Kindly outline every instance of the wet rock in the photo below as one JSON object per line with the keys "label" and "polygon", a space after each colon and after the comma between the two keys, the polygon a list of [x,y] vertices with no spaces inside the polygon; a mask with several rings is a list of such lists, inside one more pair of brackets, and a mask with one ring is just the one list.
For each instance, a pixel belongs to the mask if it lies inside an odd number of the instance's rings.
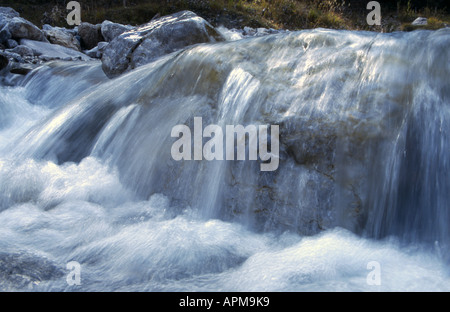
{"label": "wet rock", "polygon": [[105,20],[101,25],[101,33],[105,41],[109,42],[123,33],[131,30],[133,27],[129,25],[124,25],[116,23],[110,22],[112,21]]}
{"label": "wet rock", "polygon": [[82,48],[89,50],[92,49],[97,46],[98,42],[103,41],[104,41],[102,36],[101,33],[101,26],[99,25],[94,25],[89,23],[83,22],[85,23],[81,23],[78,27],[78,33],[81,39],[81,44]]}
{"label": "wet rock", "polygon": [[6,42],[6,47],[9,49],[13,49],[17,47],[18,45],[17,41],[16,41],[12,39],[8,39]]}
{"label": "wet rock", "polygon": [[33,53],[41,59],[46,61],[50,60],[59,59],[66,59],[70,57],[70,59],[80,59],[86,61],[92,59],[84,54],[75,50],[58,45],[51,44],[49,43],[23,39],[19,43],[32,49]]}
{"label": "wet rock", "polygon": [[255,35],[257,31],[254,29],[250,27],[246,27],[248,26],[244,27],[243,32],[244,36],[253,36]]}
{"label": "wet rock", "polygon": [[15,74],[22,75],[26,75],[34,69],[38,67],[39,66],[38,64],[22,63],[13,63],[10,70],[10,73]]}
{"label": "wet rock", "polygon": [[16,53],[23,57],[27,57],[28,56],[33,57],[34,55],[33,50],[30,48],[26,46],[22,45],[18,45],[13,49],[7,50],[10,52]]}
{"label": "wet rock", "polygon": [[101,58],[101,54],[98,49],[98,47],[94,47],[93,49],[86,51],[83,52],[88,56],[92,58]]}
{"label": "wet rock", "polygon": [[9,21],[10,20],[15,17],[19,17],[20,16],[18,12],[17,13],[14,9],[7,7],[0,7],[0,29],[4,27]]}
{"label": "wet rock", "polygon": [[[43,257],[24,252],[7,253],[2,251],[0,254],[0,278],[3,282],[3,287],[7,286],[17,290],[20,289],[29,289],[43,281],[59,278],[63,277],[65,272],[62,268],[52,261]],[[0,289],[0,290],[5,291],[10,289]]]}
{"label": "wet rock", "polygon": [[20,17],[15,17],[10,19],[6,25],[5,25],[13,38],[18,39],[27,39],[41,41],[46,41],[45,37],[43,33],[40,29],[30,22]]}
{"label": "wet rock", "polygon": [[98,50],[101,52],[103,52],[106,47],[108,44],[108,42],[99,42],[98,45]]}
{"label": "wet rock", "polygon": [[55,44],[57,44],[77,51],[81,51],[81,48],[80,43],[75,37],[73,34],[61,28],[54,27],[48,28],[50,27],[45,27],[47,28],[43,30],[46,36],[50,43]]}
{"label": "wet rock", "polygon": [[4,52],[3,50],[0,54],[4,56],[11,62],[11,61],[23,63],[25,61],[19,54],[6,50]]}
{"label": "wet rock", "polygon": [[117,76],[126,71],[151,62],[162,56],[195,44],[208,42],[223,41],[224,39],[208,22],[194,13],[189,11],[183,11],[174,14],[155,19],[144,25],[122,34],[114,39],[105,49],[102,59],[102,67],[107,76],[111,78]]}

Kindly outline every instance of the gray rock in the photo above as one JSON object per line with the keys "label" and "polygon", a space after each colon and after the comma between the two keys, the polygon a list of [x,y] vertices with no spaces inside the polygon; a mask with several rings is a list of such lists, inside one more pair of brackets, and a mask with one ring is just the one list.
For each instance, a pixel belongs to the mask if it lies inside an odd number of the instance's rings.
{"label": "gray rock", "polygon": [[41,41],[46,41],[45,37],[42,31],[30,22],[20,17],[15,17],[10,19],[6,26],[11,34],[12,38],[19,39],[27,39]]}
{"label": "gray rock", "polygon": [[5,55],[1,54],[0,55],[0,70],[1,70],[7,67],[9,62],[8,58]]}
{"label": "gray rock", "polygon": [[11,65],[10,73],[15,74],[22,75],[26,75],[34,69],[41,65],[36,64],[24,63],[13,63],[12,67]]}
{"label": "gray rock", "polygon": [[99,42],[98,45],[98,50],[101,52],[103,52],[106,47],[109,43],[107,42]]}
{"label": "gray rock", "polygon": [[29,253],[25,251],[13,252],[6,252],[2,250],[0,253],[0,278],[2,281],[2,287],[6,287],[6,289],[20,289],[29,290],[41,282],[53,279],[63,278],[65,273],[64,268],[60,267],[54,262],[44,257]]}
{"label": "gray rock", "polygon": [[411,25],[427,25],[427,18],[421,17],[416,18],[414,21],[413,21]]}
{"label": "gray rock", "polygon": [[72,59],[90,60],[91,58],[82,53],[69,48],[44,42],[22,39],[19,44],[32,48],[34,55],[41,57],[39,58],[46,61],[57,59],[65,59],[69,57]]}
{"label": "gray rock", "polygon": [[11,19],[15,17],[19,17],[20,16],[18,12],[17,12],[11,8],[7,7],[0,7],[0,28],[3,28],[9,21]]}
{"label": "gray rock", "polygon": [[81,47],[79,42],[75,37],[74,35],[69,32],[64,31],[62,28],[58,28],[56,27],[49,29],[47,26],[44,32],[45,34],[50,43],[60,45],[77,51],[81,51]]}
{"label": "gray rock", "polygon": [[7,41],[8,40],[12,38],[11,34],[6,26],[4,26],[0,31],[0,43],[6,43]]}
{"label": "gray rock", "polygon": [[101,33],[105,41],[109,42],[123,33],[131,30],[133,27],[129,25],[124,25],[116,23],[110,22],[112,21],[105,20],[101,25]]}
{"label": "gray rock", "polygon": [[9,49],[13,49],[18,46],[18,45],[17,41],[16,41],[12,39],[8,39],[6,42],[6,47]]}
{"label": "gray rock", "polygon": [[101,54],[98,49],[98,47],[94,47],[93,49],[86,51],[83,52],[88,56],[92,58],[101,58]]}
{"label": "gray rock", "polygon": [[256,33],[258,31],[253,28],[245,26],[243,32],[244,36],[254,36]]}
{"label": "gray rock", "polygon": [[97,46],[98,42],[103,41],[104,41],[101,34],[101,26],[99,25],[94,25],[89,23],[83,22],[85,23],[81,23],[78,27],[78,33],[81,39],[81,47],[89,50],[92,49]]}
{"label": "gray rock", "polygon": [[0,54],[8,58],[9,62],[18,62],[22,63],[26,61],[18,54],[7,50],[4,51],[3,50]]}
{"label": "gray rock", "polygon": [[31,56],[32,58],[34,55],[33,50],[29,47],[23,45],[19,45],[14,48],[7,51],[10,51],[8,52],[16,53],[23,57]]}
{"label": "gray rock", "polygon": [[208,42],[223,41],[224,39],[208,22],[194,13],[189,11],[183,11],[174,14],[155,19],[146,24],[124,33],[114,39],[105,49],[102,58],[102,67],[107,76],[111,78],[117,76],[126,71],[151,62],[162,56],[195,44]]}
{"label": "gray rock", "polygon": [[1,16],[5,16],[7,18],[11,18],[18,17],[21,15],[18,12],[13,9],[9,7],[0,7],[0,14]]}

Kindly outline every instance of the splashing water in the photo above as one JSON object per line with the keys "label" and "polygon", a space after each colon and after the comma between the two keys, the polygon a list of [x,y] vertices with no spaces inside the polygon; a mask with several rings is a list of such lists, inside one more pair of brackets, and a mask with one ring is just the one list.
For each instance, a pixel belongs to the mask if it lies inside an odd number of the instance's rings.
{"label": "splashing water", "polygon": [[[317,29],[196,46],[167,56],[110,81],[102,74],[100,62],[73,63],[55,62],[36,69],[16,87],[0,87],[0,290],[64,291],[69,290],[198,291],[450,291],[449,260],[449,160],[450,47],[450,30],[384,34]],[[261,172],[259,161],[174,161],[170,154],[172,143],[171,128],[181,123],[191,126],[198,115],[207,124],[280,125],[280,168],[274,172]],[[82,285],[74,287],[66,283],[67,262],[80,262]],[[380,263],[380,285],[368,284],[368,262]]]}

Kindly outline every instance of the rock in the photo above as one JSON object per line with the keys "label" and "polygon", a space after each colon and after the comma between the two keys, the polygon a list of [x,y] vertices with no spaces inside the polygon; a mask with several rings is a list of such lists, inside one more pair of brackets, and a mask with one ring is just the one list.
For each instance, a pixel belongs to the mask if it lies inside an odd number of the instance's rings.
{"label": "rock", "polygon": [[245,26],[244,29],[244,33],[243,31],[244,36],[253,36],[255,35],[257,31],[254,29],[250,27]]}
{"label": "rock", "polygon": [[98,42],[103,41],[104,41],[101,34],[101,26],[99,25],[94,25],[89,23],[83,22],[78,27],[78,33],[81,39],[81,44],[82,48],[89,50],[92,49],[97,46]]}
{"label": "rock", "polygon": [[46,24],[44,24],[42,28],[43,31],[46,32],[44,31],[58,30],[64,32],[64,33],[69,35],[76,36],[78,33],[78,27],[74,27],[73,29],[69,29],[62,27],[54,27],[50,25]]}
{"label": "rock", "polygon": [[34,55],[33,50],[29,47],[23,45],[19,45],[14,48],[7,51],[10,51],[8,52],[16,53],[23,57],[27,57],[28,56],[33,57]]}
{"label": "rock", "polygon": [[93,58],[101,58],[101,55],[98,49],[98,47],[96,47],[92,49],[87,51],[84,51],[84,55],[85,54],[90,57]]}
{"label": "rock", "polygon": [[82,53],[69,48],[44,42],[22,39],[19,44],[29,47],[33,50],[34,55],[39,56],[43,60],[47,61],[57,59],[68,59],[70,56],[70,59],[79,59],[87,61],[91,59],[91,58]]}
{"label": "rock", "polygon": [[106,47],[109,43],[107,42],[99,42],[98,45],[98,50],[101,52],[103,52]]}
{"label": "rock", "polygon": [[125,32],[129,31],[134,28],[133,27],[129,25],[124,25],[116,23],[110,22],[112,21],[105,20],[101,25],[101,33],[105,41],[109,42],[111,41],[118,36]]}
{"label": "rock", "polygon": [[427,25],[427,18],[421,17],[419,17],[415,19],[411,24],[412,25]]}
{"label": "rock", "polygon": [[4,52],[3,50],[0,54],[8,58],[9,62],[17,62],[24,63],[25,61],[19,54],[6,50]]}
{"label": "rock", "polygon": [[17,41],[16,41],[12,39],[8,39],[6,42],[6,47],[9,49],[13,49],[18,46],[18,45]]}
{"label": "rock", "polygon": [[9,7],[0,7],[0,16],[5,16],[7,18],[11,18],[18,17],[21,15],[18,12],[13,9]]}
{"label": "rock", "polygon": [[20,17],[15,17],[10,19],[6,26],[11,34],[12,38],[19,39],[27,39],[41,41],[46,41],[45,37],[42,31],[30,22]]}
{"label": "rock", "polygon": [[183,11],[174,14],[155,19],[146,24],[124,33],[115,38],[105,49],[102,58],[102,67],[107,76],[111,78],[117,76],[126,71],[151,62],[162,56],[195,44],[208,42],[223,41],[224,39],[208,22],[194,13],[189,11]]}
{"label": "rock", "polygon": [[81,51],[81,47],[79,42],[75,37],[75,36],[58,28],[55,27],[55,28],[44,30],[44,32],[46,36],[50,43],[55,44],[57,44],[77,51]]}
{"label": "rock", "polygon": [[5,55],[1,54],[0,55],[0,70],[2,70],[8,66],[9,61],[7,57]]}
{"label": "rock", "polygon": [[65,273],[64,268],[52,261],[44,257],[24,251],[16,251],[12,252],[8,250],[2,250],[0,253],[0,279],[2,282],[2,287],[9,289],[19,289],[28,290],[33,289],[34,286],[44,281],[63,278]]}
{"label": "rock", "polygon": [[10,73],[15,74],[22,75],[26,75],[34,69],[38,67],[40,65],[35,64],[25,63],[13,63],[12,67],[11,65]]}
{"label": "rock", "polygon": [[15,17],[19,17],[21,15],[13,9],[8,7],[0,7],[0,29],[4,27],[9,21],[11,19]]}
{"label": "rock", "polygon": [[6,43],[7,41],[8,40],[12,38],[11,34],[6,26],[0,30],[0,43]]}

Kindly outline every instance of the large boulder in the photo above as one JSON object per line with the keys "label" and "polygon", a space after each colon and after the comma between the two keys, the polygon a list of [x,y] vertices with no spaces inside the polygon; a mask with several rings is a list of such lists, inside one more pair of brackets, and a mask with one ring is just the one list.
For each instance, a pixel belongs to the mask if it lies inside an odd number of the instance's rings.
{"label": "large boulder", "polygon": [[10,51],[8,52],[16,53],[23,57],[32,57],[34,56],[34,52],[33,51],[30,47],[23,45],[19,45],[14,48],[7,51]]}
{"label": "large boulder", "polygon": [[146,24],[124,33],[115,38],[105,49],[102,58],[102,67],[106,75],[111,78],[119,75],[126,71],[151,62],[162,56],[195,44],[208,42],[223,41],[224,39],[208,22],[194,13],[189,11],[183,11],[174,14],[155,19]]}
{"label": "large boulder", "polygon": [[77,51],[81,51],[81,47],[80,44],[73,34],[61,28],[48,26],[44,28],[44,32],[46,36],[50,43],[60,45]]}
{"label": "large boulder", "polygon": [[41,41],[46,41],[45,37],[42,31],[36,26],[30,22],[20,17],[14,17],[8,21],[8,22],[5,26],[11,34],[12,38],[19,39],[27,39]]}
{"label": "large boulder", "polygon": [[45,61],[58,59],[65,60],[91,60],[91,58],[84,54],[75,50],[58,45],[51,44],[49,43],[30,40],[22,39],[20,42],[20,44],[30,48],[33,52],[35,56],[39,56],[39,58]]}
{"label": "large boulder", "polygon": [[20,16],[18,12],[17,13],[14,9],[7,7],[0,7],[0,29],[4,27],[9,21],[11,19],[15,17],[19,17]]}
{"label": "large boulder", "polygon": [[111,41],[123,33],[129,31],[133,29],[133,27],[129,25],[124,25],[116,23],[110,22],[112,21],[105,20],[101,25],[101,33],[105,41],[109,42]]}
{"label": "large boulder", "polygon": [[86,22],[82,22],[78,27],[78,33],[81,38],[81,42],[82,48],[88,50],[92,49],[97,46],[98,42],[104,41],[102,36],[101,33],[101,25],[94,25]]}

